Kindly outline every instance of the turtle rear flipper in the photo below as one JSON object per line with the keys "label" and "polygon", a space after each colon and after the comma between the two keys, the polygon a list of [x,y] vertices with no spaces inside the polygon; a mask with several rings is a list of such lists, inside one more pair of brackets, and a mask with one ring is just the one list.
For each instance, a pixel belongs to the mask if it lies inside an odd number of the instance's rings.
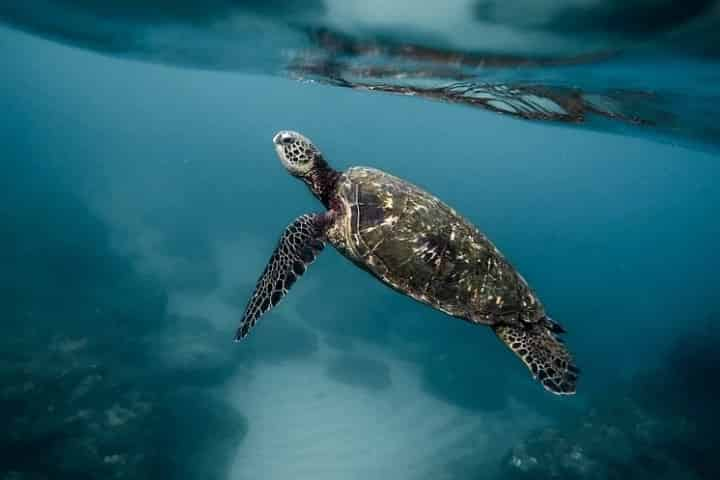
{"label": "turtle rear flipper", "polygon": [[555,335],[564,331],[560,325],[546,317],[536,323],[528,324],[500,324],[493,327],[496,334],[525,364],[530,370],[534,378],[538,379],[547,390],[558,395],[567,395],[575,393],[579,370],[574,364],[572,357],[563,342]]}
{"label": "turtle rear flipper", "polygon": [[327,214],[301,215],[286,228],[263,273],[256,284],[255,290],[245,310],[240,326],[237,330],[234,341],[244,338],[262,315],[280,302],[294,283],[305,271],[307,266],[314,261],[319,252],[324,248],[325,228],[327,221]]}

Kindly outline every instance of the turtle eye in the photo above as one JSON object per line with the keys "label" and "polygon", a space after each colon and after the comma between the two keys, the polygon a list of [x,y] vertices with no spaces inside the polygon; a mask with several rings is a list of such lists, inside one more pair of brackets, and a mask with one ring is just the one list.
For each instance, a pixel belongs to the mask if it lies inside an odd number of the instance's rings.
{"label": "turtle eye", "polygon": [[281,138],[281,142],[284,144],[288,145],[292,143],[293,143],[293,138],[290,136],[284,136]]}

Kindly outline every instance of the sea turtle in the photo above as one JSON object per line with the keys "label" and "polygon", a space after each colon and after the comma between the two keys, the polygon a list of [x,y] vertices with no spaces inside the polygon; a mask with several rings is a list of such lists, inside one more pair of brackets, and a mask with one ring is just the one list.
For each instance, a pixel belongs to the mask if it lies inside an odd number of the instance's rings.
{"label": "sea turtle", "polygon": [[282,130],[272,138],[277,154],[288,172],[303,181],[326,208],[325,212],[302,215],[287,227],[256,286],[235,336],[236,341],[246,337],[260,316],[279,303],[292,285],[328,242],[356,265],[397,291],[443,312],[475,324],[486,325],[520,358],[547,390],[557,394],[575,393],[578,372],[567,349],[558,335],[565,330],[547,315],[540,301],[524,279],[490,241],[473,225],[436,197],[409,182],[373,168],[353,167],[342,173],[331,168],[317,147],[306,137],[296,132]]}

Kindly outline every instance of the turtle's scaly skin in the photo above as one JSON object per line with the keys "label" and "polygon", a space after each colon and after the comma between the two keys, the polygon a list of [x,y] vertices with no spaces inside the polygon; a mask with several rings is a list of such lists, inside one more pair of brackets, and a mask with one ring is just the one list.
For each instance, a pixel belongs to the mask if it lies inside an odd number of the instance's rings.
{"label": "turtle's scaly skin", "polygon": [[342,253],[355,263],[398,291],[451,315],[473,322],[487,324],[535,323],[545,316],[542,306],[528,285],[491,242],[470,223],[441,201],[417,186],[381,171],[369,168],[355,167],[344,173],[338,181],[334,196],[336,213],[335,221],[327,233],[329,241]]}

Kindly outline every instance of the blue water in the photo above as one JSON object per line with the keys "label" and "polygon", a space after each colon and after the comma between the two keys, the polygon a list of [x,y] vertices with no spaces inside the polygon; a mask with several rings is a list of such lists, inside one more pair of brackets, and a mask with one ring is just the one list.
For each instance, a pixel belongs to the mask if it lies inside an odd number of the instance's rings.
{"label": "blue water", "polygon": [[[533,72],[513,68],[493,73],[501,83],[527,77],[561,86],[586,77],[583,88],[642,89],[643,79],[659,88],[658,98],[673,118],[658,128],[603,116],[582,121],[524,120],[485,108],[325,85],[333,81],[296,82],[277,59],[247,59],[237,68],[210,69],[177,52],[178,60],[136,54],[124,46],[116,53],[96,42],[64,39],[47,26],[55,4],[93,5],[89,2],[36,2],[39,22],[25,24],[5,11],[8,26],[0,29],[2,136],[0,297],[5,308],[0,325],[0,479],[156,478],[241,479],[717,478],[720,466],[715,456],[720,351],[717,238],[720,233],[720,174],[715,107],[702,101],[717,96],[718,66],[711,52],[698,52],[688,35],[663,57],[648,55]],[[555,397],[544,391],[490,331],[446,316],[396,294],[328,248],[286,298],[241,344],[231,341],[247,299],[284,226],[300,214],[318,211],[323,207],[282,168],[273,151],[272,136],[279,129],[297,129],[312,138],[337,170],[360,164],[380,168],[429,189],[481,228],[521,271],[568,333],[565,338],[583,372],[576,397]],[[639,34],[630,27],[601,48],[627,47]],[[286,31],[271,31],[264,39],[275,46],[295,41]],[[141,21],[124,13],[123,26]],[[385,51],[383,66],[399,60]],[[74,31],[88,27],[74,16]],[[251,12],[264,19],[261,6]]]}

